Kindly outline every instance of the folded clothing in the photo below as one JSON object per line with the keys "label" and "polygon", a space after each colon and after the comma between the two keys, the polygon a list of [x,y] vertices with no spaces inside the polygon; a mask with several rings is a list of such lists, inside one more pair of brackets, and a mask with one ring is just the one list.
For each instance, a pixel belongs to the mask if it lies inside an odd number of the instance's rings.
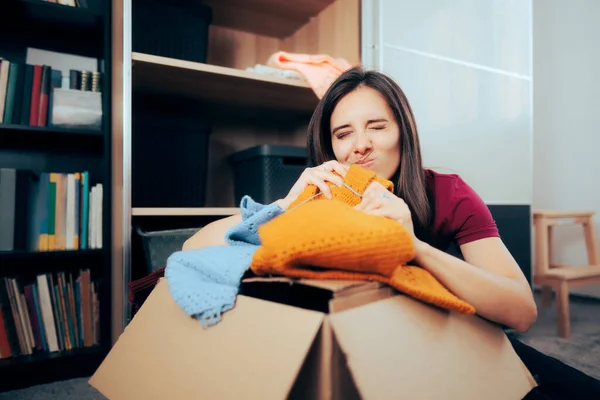
{"label": "folded clothing", "polygon": [[278,68],[271,67],[264,65],[260,64],[256,64],[256,65],[246,68],[246,71],[269,75],[283,78],[288,79],[292,79],[304,81],[305,79],[301,74],[295,71],[291,70],[285,70]]}
{"label": "folded clothing", "polygon": [[[344,178],[344,185],[340,187],[336,185],[330,184],[330,188],[333,198],[341,201],[349,205],[354,206],[359,204],[362,198],[361,196],[370,184],[375,181],[391,192],[393,191],[393,182],[379,177],[373,172],[357,165],[353,163],[350,167]],[[319,188],[314,185],[308,185],[305,189],[289,206],[288,211],[298,207],[298,206],[316,198],[319,193]],[[334,174],[339,175],[335,171]]]}
{"label": "folded clothing", "polygon": [[414,258],[415,251],[412,235],[399,223],[384,217],[369,215],[352,208],[361,201],[362,195],[371,182],[377,181],[389,190],[393,190],[392,183],[357,165],[352,165],[345,176],[343,187],[331,186],[334,199],[328,200],[319,195],[317,188],[311,185],[284,211],[278,204],[262,205],[245,196],[240,203],[242,222],[228,230],[225,236],[227,245],[175,252],[168,258],[165,273],[173,300],[189,315],[199,319],[203,326],[213,325],[220,321],[222,313],[233,308],[243,276],[249,272],[262,276],[270,274],[298,278],[368,280],[383,282],[415,298],[440,307],[467,314],[476,312],[473,306],[456,297],[425,269],[406,264]]}
{"label": "folded clothing", "polygon": [[296,71],[302,75],[320,100],[327,90],[336,79],[345,71],[352,67],[350,63],[342,58],[334,58],[325,54],[314,54],[294,53],[279,51],[272,54],[267,61],[266,65],[271,67]]}
{"label": "folded clothing", "polygon": [[[360,202],[362,193],[376,177],[374,173],[354,164],[348,171],[344,179],[345,185],[340,188],[332,187],[332,201],[314,195],[315,189],[310,186],[299,198],[299,202],[291,205],[285,213],[258,228],[262,245],[255,251],[250,267],[256,275],[276,274],[298,278],[321,279],[339,279],[377,281],[385,283],[413,297],[436,306],[466,314],[472,314],[476,311],[473,306],[455,296],[424,268],[407,264],[416,256],[412,234],[401,224],[390,219],[361,212],[351,207]],[[388,180],[384,186],[390,190],[394,186]]]}
{"label": "folded clothing", "polygon": [[220,321],[222,313],[233,308],[243,275],[248,270],[253,255],[260,244],[260,239],[257,232],[259,226],[283,212],[280,206],[275,203],[267,206],[254,202],[249,196],[245,196],[240,203],[242,222],[228,230],[225,236],[227,245],[208,247],[194,250],[178,251],[168,257],[165,272],[171,295],[176,303],[182,308],[187,315],[198,318],[203,326],[211,326]]}

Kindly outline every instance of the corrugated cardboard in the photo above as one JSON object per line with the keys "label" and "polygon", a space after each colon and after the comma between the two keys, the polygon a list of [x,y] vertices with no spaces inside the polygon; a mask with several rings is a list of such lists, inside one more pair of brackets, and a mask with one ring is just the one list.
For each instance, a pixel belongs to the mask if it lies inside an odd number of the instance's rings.
{"label": "corrugated cardboard", "polygon": [[458,315],[424,304],[377,283],[254,278],[244,281],[234,309],[225,313],[220,323],[204,329],[197,320],[189,318],[171,298],[166,280],[162,278],[89,382],[109,399],[287,399],[364,399],[368,400],[453,398],[522,399],[535,385],[501,329],[475,316]]}

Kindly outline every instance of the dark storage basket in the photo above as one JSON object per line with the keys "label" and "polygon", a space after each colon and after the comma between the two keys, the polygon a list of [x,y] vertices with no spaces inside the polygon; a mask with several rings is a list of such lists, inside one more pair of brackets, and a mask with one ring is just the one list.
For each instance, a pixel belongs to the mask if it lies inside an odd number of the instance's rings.
{"label": "dark storage basket", "polygon": [[261,204],[267,204],[286,196],[305,168],[308,162],[306,149],[302,147],[270,145],[260,145],[233,154],[230,160],[233,166],[234,178],[234,189],[236,205],[244,195],[248,195]]}
{"label": "dark storage basket", "polygon": [[133,51],[160,56],[197,62],[206,63],[209,26],[212,21],[212,10],[197,0],[133,0],[132,5],[133,10],[132,41]]}
{"label": "dark storage basket", "polygon": [[133,124],[134,129],[132,143],[133,148],[132,171],[132,202],[134,207],[201,207],[205,205],[208,161],[208,153],[210,134],[210,126],[202,121],[173,117],[163,120],[147,117],[137,117]]}
{"label": "dark storage basket", "polygon": [[180,251],[185,241],[194,235],[200,228],[195,228],[177,229],[145,232],[136,227],[137,234],[141,237],[146,261],[146,269],[148,274],[165,267],[168,257],[175,252]]}

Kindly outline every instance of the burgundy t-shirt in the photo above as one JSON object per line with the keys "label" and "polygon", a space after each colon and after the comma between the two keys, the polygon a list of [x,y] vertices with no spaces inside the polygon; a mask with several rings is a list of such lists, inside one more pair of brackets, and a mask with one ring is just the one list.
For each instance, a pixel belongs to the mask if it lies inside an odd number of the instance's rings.
{"label": "burgundy t-shirt", "polygon": [[452,244],[460,245],[483,238],[500,236],[497,226],[487,206],[478,194],[462,179],[456,174],[443,174],[430,170],[426,170],[426,184],[432,210],[433,221],[426,233],[427,237],[420,238],[433,246],[444,251]]}

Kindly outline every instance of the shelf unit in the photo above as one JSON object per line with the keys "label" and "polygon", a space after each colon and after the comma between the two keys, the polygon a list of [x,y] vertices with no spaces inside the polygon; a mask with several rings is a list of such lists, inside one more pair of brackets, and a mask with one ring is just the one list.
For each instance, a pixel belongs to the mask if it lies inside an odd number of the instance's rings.
{"label": "shelf unit", "polygon": [[[5,0],[0,15],[0,57],[15,63],[27,63],[27,47],[94,58],[103,61],[98,67],[102,74],[102,126],[100,130],[45,127],[11,124],[0,124],[0,168],[26,169],[38,174],[42,172],[66,172],[89,171],[90,185],[103,183],[102,214],[102,249],[47,251],[34,251],[20,250],[0,252],[0,278],[17,278],[22,294],[24,284],[35,282],[37,274],[73,272],[73,280],[81,269],[89,268],[93,280],[99,281],[98,298],[102,310],[99,314],[99,344],[52,352],[34,349],[33,354],[21,355],[0,359],[0,392],[60,380],[92,375],[111,347],[111,251],[112,219],[111,144],[111,63],[112,33],[111,26],[112,4],[111,0],[96,0],[88,2],[95,8],[79,8],[38,0]],[[3,304],[3,313],[7,306]]]}
{"label": "shelf unit", "polygon": [[230,216],[240,212],[239,208],[233,207],[199,207],[195,208],[132,208],[132,216],[205,216]]}
{"label": "shelf unit", "polygon": [[[206,0],[201,3],[212,9],[212,20],[208,33],[206,61],[199,62],[139,52],[136,48],[131,48],[130,65],[124,60],[124,76],[131,76],[131,104],[131,126],[126,115],[122,117],[124,157],[116,162],[126,170],[131,162],[131,175],[123,177],[123,214],[114,216],[113,227],[125,227],[114,234],[122,237],[123,253],[123,285],[146,274],[143,252],[135,233],[137,227],[144,231],[181,227],[200,226],[238,212],[234,194],[234,179],[229,158],[233,153],[259,144],[276,144],[305,146],[307,126],[319,99],[304,80],[277,77],[247,70],[258,64],[266,64],[269,57],[277,51],[311,54],[324,54],[344,58],[352,64],[361,63],[360,38],[361,0],[314,0],[306,1],[270,0]],[[181,177],[167,166],[152,179],[140,177],[144,172],[141,160],[154,165],[161,162],[161,150],[151,146],[150,128],[141,128],[135,122],[152,117],[167,121],[168,135],[178,141],[179,131],[205,123],[211,127],[206,154],[198,147],[198,158],[207,163],[206,174]],[[205,198],[203,204],[180,204],[173,200],[166,204],[141,205],[136,198],[136,182],[151,182],[160,191],[162,181],[177,179],[204,181]],[[123,293],[123,312],[127,313],[127,293]],[[127,325],[130,316],[124,316],[122,324]],[[123,92],[127,93],[128,82],[124,82]],[[131,11],[135,20],[136,10],[135,5]]]}

